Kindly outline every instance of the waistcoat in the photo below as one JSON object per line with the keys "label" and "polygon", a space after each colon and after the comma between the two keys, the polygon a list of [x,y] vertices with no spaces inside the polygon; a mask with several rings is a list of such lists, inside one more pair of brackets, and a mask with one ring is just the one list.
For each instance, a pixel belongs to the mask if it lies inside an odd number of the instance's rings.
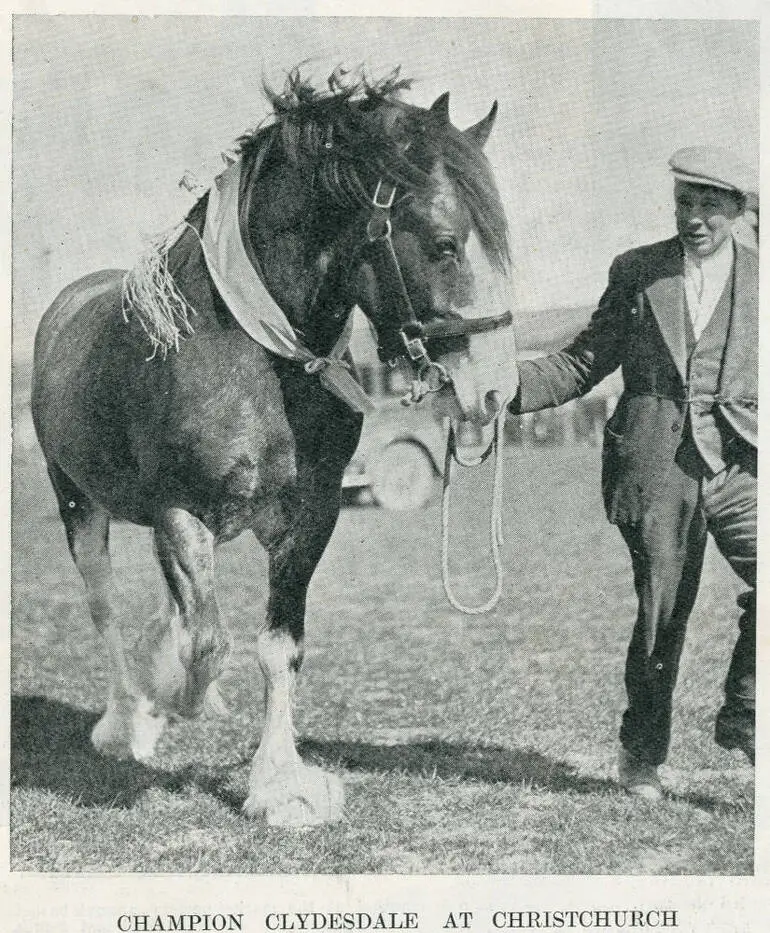
{"label": "waistcoat", "polygon": [[691,403],[689,407],[689,434],[700,456],[712,472],[717,473],[726,467],[726,445],[734,435],[734,431],[718,413],[714,398],[717,391],[730,323],[732,309],[734,274],[731,274],[709,321],[696,343],[689,315],[686,310],[688,362],[688,380]]}

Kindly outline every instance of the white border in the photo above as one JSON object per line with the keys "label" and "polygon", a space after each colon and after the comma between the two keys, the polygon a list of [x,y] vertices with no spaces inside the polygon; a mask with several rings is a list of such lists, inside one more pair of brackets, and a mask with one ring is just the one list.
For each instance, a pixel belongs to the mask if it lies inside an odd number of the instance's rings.
{"label": "white border", "polygon": [[[228,912],[245,914],[244,930],[264,931],[264,917],[269,911],[328,910],[417,910],[421,916],[420,930],[440,930],[447,909],[474,911],[474,931],[490,931],[490,911],[515,907],[523,902],[546,909],[583,908],[659,908],[679,911],[679,930],[701,933],[733,933],[766,930],[770,897],[770,834],[768,830],[768,781],[757,782],[756,875],[750,878],[470,876],[452,877],[241,876],[35,875],[8,873],[8,767],[1,769],[3,850],[0,854],[0,927],[16,933],[100,933],[114,930],[119,913]],[[764,18],[761,0],[598,0],[527,0],[475,3],[446,0],[432,9],[442,17],[464,16],[746,19]],[[192,2],[117,0],[99,6],[75,1],[64,4],[16,3],[5,13],[82,13],[254,15],[414,15],[414,0],[390,0],[389,4],[342,0],[280,3],[280,9],[247,2]],[[0,23],[0,38],[6,69],[0,97],[0,124],[6,157],[2,181],[3,203],[10,205],[10,19],[7,14]],[[2,395],[0,445],[1,509],[9,508],[9,392]],[[0,224],[0,269],[5,309],[10,308],[10,208]],[[8,685],[8,613],[0,644],[0,679]],[[9,314],[5,312],[0,342],[7,373],[10,365]],[[770,639],[766,630],[759,642],[759,671],[767,670],[770,659]],[[2,691],[4,758],[8,747],[9,697]],[[768,693],[760,676],[759,708],[761,721],[768,724]],[[767,85],[767,21],[762,28],[763,86]],[[0,576],[0,605],[9,606],[8,572]],[[768,493],[760,493],[761,538],[765,536]],[[761,773],[768,774],[767,731],[757,764]],[[761,280],[762,308],[767,306],[768,281],[763,267]],[[768,130],[767,95],[762,102],[763,140]],[[760,593],[760,631],[768,615],[762,589]],[[3,563],[8,568],[8,535],[3,536]],[[766,224],[762,237],[762,255],[770,249]],[[766,326],[760,327],[763,358],[767,343]],[[423,5],[420,15],[431,14],[431,6]],[[767,182],[767,163],[763,160],[763,182]],[[763,366],[762,395],[766,383]]]}

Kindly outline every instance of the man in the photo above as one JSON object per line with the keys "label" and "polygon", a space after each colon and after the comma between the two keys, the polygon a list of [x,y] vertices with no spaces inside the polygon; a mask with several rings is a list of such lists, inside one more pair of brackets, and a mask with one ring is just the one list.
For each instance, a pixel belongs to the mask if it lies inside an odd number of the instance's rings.
{"label": "man", "polygon": [[732,238],[732,225],[743,213],[747,194],[755,190],[751,171],[723,149],[694,147],[677,151],[668,162],[673,173],[677,237],[627,252],[613,261],[607,288],[586,329],[562,352],[520,363],[520,389],[510,408],[516,414],[559,405],[585,393],[621,365],[625,390],[605,430],[602,477],[603,496],[609,520],[618,525],[630,552],[639,609],[627,656],[625,679],[628,701],[620,732],[619,782],[630,794],[657,800],[663,793],[656,769],[666,758],[670,739],[672,700],[686,628],[699,585],[707,533],[749,590],[737,600],[742,610],[738,636],[726,680],[724,704],[717,717],[715,739],[723,748],[742,750],[754,763],[758,282],[757,254]]}

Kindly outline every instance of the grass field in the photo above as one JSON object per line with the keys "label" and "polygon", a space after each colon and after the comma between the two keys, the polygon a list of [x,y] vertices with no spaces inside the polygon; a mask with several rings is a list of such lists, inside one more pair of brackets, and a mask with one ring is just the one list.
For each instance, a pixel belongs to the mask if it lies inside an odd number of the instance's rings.
{"label": "grass field", "polygon": [[[265,557],[247,535],[220,550],[219,598],[234,635],[235,651],[221,688],[233,715],[176,726],[164,735],[149,765],[99,758],[87,740],[105,698],[106,656],[91,625],[39,456],[33,450],[16,458],[13,544],[12,867],[21,871],[338,873],[749,874],[753,873],[754,780],[752,768],[713,745],[711,732],[735,631],[737,585],[717,554],[708,553],[706,576],[691,624],[679,683],[671,755],[661,774],[670,791],[659,805],[631,799],[618,791],[613,778],[617,729],[624,702],[621,671],[635,606],[628,560],[619,535],[603,518],[598,491],[597,448],[510,450],[505,505],[507,582],[498,610],[484,617],[461,616],[447,605],[440,584],[439,502],[418,513],[399,515],[370,507],[346,508],[311,588],[307,648],[295,719],[304,756],[342,775],[348,790],[344,820],[310,832],[271,829],[241,817],[249,762],[260,733],[262,689],[252,636],[266,599]],[[478,599],[492,582],[479,503],[488,501],[487,487],[462,478],[456,496],[454,576],[458,589],[467,599]],[[114,557],[137,625],[154,606],[158,575],[149,558],[148,531],[118,524],[113,535]]]}

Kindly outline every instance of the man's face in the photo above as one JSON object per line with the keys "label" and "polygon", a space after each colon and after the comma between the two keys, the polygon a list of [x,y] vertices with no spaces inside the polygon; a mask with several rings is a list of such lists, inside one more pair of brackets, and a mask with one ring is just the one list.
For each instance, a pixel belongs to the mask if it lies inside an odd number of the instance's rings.
{"label": "man's face", "polygon": [[697,256],[705,257],[715,252],[731,235],[733,222],[742,212],[742,200],[740,196],[725,189],[698,185],[677,180],[675,184],[674,193],[676,208],[676,224],[679,237],[686,249]]}

